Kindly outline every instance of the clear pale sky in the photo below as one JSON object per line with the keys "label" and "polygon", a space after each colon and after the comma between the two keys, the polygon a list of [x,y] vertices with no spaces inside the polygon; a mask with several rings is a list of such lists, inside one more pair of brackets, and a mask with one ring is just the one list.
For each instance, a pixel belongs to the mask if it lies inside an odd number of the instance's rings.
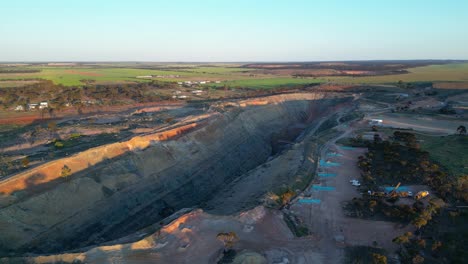
{"label": "clear pale sky", "polygon": [[301,61],[334,60],[405,59],[468,59],[468,0],[462,0],[320,0],[230,0],[169,0],[165,1],[145,0],[120,1],[94,0],[67,1],[63,0],[1,0],[0,5],[0,61]]}

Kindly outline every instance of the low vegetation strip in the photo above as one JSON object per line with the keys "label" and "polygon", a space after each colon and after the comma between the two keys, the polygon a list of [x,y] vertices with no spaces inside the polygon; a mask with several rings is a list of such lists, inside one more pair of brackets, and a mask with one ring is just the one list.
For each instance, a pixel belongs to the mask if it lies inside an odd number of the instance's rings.
{"label": "low vegetation strip", "polygon": [[298,218],[293,215],[287,213],[283,213],[284,221],[285,221],[287,225],[295,236],[297,237],[301,237],[309,235],[309,231],[307,227],[305,225],[301,224]]}
{"label": "low vegetation strip", "polygon": [[365,157],[360,157],[359,161],[359,165],[363,172],[363,180],[375,188],[382,185],[386,185],[395,186],[397,181],[406,184],[427,184],[437,191],[440,196],[445,199],[449,199],[453,195],[458,197],[462,195],[461,190],[457,189],[456,185],[456,179],[443,168],[434,162],[430,157],[429,152],[421,150],[416,136],[413,133],[396,131],[393,136],[393,142],[387,141],[378,142],[379,138],[377,137],[374,142],[368,144],[369,151]]}
{"label": "low vegetation strip", "polygon": [[[379,137],[375,137],[373,142],[356,139],[349,140],[355,145],[366,145],[370,151],[359,158],[358,164],[362,171],[363,190],[371,190],[360,198],[354,198],[346,207],[347,211],[351,216],[398,221],[404,224],[411,224],[418,230],[414,233],[408,232],[395,237],[393,242],[400,245],[399,253],[403,263],[457,263],[462,263],[466,256],[466,250],[462,250],[465,243],[463,239],[468,233],[466,223],[468,215],[465,208],[468,201],[468,175],[456,177],[442,165],[435,163],[433,152],[438,154],[445,153],[453,159],[465,154],[466,150],[462,149],[456,154],[444,151],[463,144],[459,140],[464,141],[463,136],[436,137],[424,136],[424,142],[417,139],[421,137],[409,132],[395,131],[391,137],[391,141],[382,141]],[[436,192],[430,194],[431,198],[422,200],[421,196],[415,195],[416,201],[399,202],[400,194],[409,193],[403,189],[399,193],[392,191],[386,193],[379,191],[380,187],[385,184],[395,186],[397,181],[406,184],[427,184]],[[420,149],[422,144],[429,144],[425,147],[429,152]],[[440,143],[443,139],[448,140],[446,146]],[[445,200],[437,198],[437,195]]]}
{"label": "low vegetation strip", "polygon": [[20,68],[0,68],[0,74],[5,74],[22,73],[37,73],[42,71],[40,69],[36,69]]}

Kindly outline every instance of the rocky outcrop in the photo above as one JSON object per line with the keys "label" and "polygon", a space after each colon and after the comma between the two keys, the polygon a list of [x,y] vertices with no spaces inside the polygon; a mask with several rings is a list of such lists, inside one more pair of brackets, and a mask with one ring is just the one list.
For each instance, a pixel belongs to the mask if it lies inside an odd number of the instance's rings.
{"label": "rocky outcrop", "polygon": [[[214,191],[266,161],[272,153],[272,137],[283,132],[296,124],[313,123],[316,119],[334,111],[339,104],[347,100],[336,94],[304,93],[279,95],[239,102],[222,114],[214,114],[204,121],[179,127],[123,142],[91,149],[66,159],[58,160],[12,177],[0,184],[2,207],[0,211],[0,248],[3,253],[40,252],[53,252],[81,247],[118,238],[156,222],[180,208],[196,206],[212,198]],[[57,177],[63,165],[70,166],[74,174],[68,178]]]}

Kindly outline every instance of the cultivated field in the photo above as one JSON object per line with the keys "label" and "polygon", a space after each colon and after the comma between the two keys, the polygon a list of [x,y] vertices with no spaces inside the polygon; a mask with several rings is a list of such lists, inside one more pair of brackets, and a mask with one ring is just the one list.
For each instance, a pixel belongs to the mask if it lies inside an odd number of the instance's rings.
{"label": "cultivated field", "polygon": [[[253,70],[242,68],[221,66],[211,67],[188,67],[184,64],[179,67],[169,67],[162,69],[148,69],[113,67],[107,65],[97,67],[81,66],[71,67],[67,66],[63,67],[35,66],[21,67],[20,70],[39,70],[39,72],[15,73],[0,73],[0,83],[4,83],[3,87],[19,86],[27,80],[41,79],[50,80],[57,84],[61,84],[67,86],[74,86],[83,85],[85,80],[91,80],[101,84],[133,82],[146,82],[153,80],[172,82],[195,81],[218,81],[223,82],[217,86],[221,86],[226,83],[233,86],[248,86],[264,88],[272,88],[276,86],[317,82],[316,80],[312,81],[305,79],[296,79],[289,75],[253,74]],[[152,78],[146,78],[146,76],[152,76]]]}
{"label": "cultivated field", "polygon": [[394,83],[400,80],[404,82],[468,82],[468,63],[461,63],[457,64],[431,65],[428,66],[420,67],[408,69],[409,73],[405,74],[364,77],[335,77],[329,79],[332,81],[342,83],[353,83],[351,84],[368,83],[372,84],[379,83]]}
{"label": "cultivated field", "polygon": [[[464,83],[468,85],[468,63],[454,63],[411,68],[407,69],[408,73],[401,73],[397,72],[389,73],[367,71],[351,70],[346,70],[342,64],[320,65],[321,69],[295,69],[296,65],[284,65],[285,68],[273,69],[254,68],[254,66],[243,67],[239,64],[215,64],[211,65],[199,64],[123,64],[91,64],[56,66],[58,65],[33,65],[9,67],[0,67],[0,87],[15,87],[24,85],[38,79],[50,80],[57,84],[68,86],[74,86],[83,85],[87,80],[99,84],[107,84],[145,82],[152,80],[171,82],[198,81],[220,81],[215,86],[225,86],[259,89],[267,89],[282,86],[288,86],[313,83],[360,84],[395,83],[399,81],[408,82],[434,82],[442,88],[464,88]],[[351,65],[349,69],[355,69],[357,65]]]}

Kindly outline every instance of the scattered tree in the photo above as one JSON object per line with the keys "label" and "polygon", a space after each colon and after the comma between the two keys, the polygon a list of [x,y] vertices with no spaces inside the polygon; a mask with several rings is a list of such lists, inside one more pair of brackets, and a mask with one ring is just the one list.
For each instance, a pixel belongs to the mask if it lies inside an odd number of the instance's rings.
{"label": "scattered tree", "polygon": [[55,148],[59,149],[64,147],[64,146],[63,142],[59,141],[56,141],[54,144]]}
{"label": "scattered tree", "polygon": [[431,250],[434,251],[441,247],[442,245],[443,244],[439,241],[434,241],[434,243],[432,245]]}
{"label": "scattered tree", "polygon": [[378,143],[382,142],[382,139],[378,133],[375,133],[374,136],[374,143]]}
{"label": "scattered tree", "polygon": [[387,264],[387,257],[383,255],[377,253],[373,253],[372,255],[373,261],[374,264]]}
{"label": "scattered tree", "polygon": [[420,249],[424,249],[426,246],[426,240],[422,239],[418,239],[416,242],[417,244]]}
{"label": "scattered tree", "polygon": [[422,256],[418,255],[416,255],[416,256],[412,258],[412,263],[415,264],[422,264],[424,262],[424,258]]}
{"label": "scattered tree", "polygon": [[234,232],[230,232],[228,233],[220,233],[217,235],[217,239],[221,241],[224,245],[224,252],[226,252],[233,247],[235,243],[239,240],[237,234]]}
{"label": "scattered tree", "polygon": [[283,206],[289,203],[292,198],[294,197],[295,193],[293,190],[289,189],[287,191],[280,195],[281,203]]}
{"label": "scattered tree", "polygon": [[64,178],[66,178],[71,175],[71,169],[66,165],[65,164],[62,168],[60,176]]}
{"label": "scattered tree", "polygon": [[461,125],[457,128],[457,131],[460,136],[462,135],[466,135],[467,131],[465,126]]}
{"label": "scattered tree", "polygon": [[21,162],[22,166],[25,168],[29,166],[29,161],[28,157],[26,157],[22,159]]}
{"label": "scattered tree", "polygon": [[401,80],[399,80],[397,84],[397,86],[401,88],[405,88],[405,85],[403,81]]}
{"label": "scattered tree", "polygon": [[412,233],[410,232],[408,232],[404,234],[397,237],[392,240],[392,242],[393,242],[400,245],[406,244],[410,242],[410,237],[411,239]]}
{"label": "scattered tree", "polygon": [[412,223],[415,227],[419,229],[427,224],[427,219],[425,217],[421,216],[420,216],[416,218],[412,221]]}
{"label": "scattered tree", "polygon": [[376,202],[378,201],[372,200],[369,202],[369,207],[372,213],[373,211],[374,213],[374,210],[378,203]]}

